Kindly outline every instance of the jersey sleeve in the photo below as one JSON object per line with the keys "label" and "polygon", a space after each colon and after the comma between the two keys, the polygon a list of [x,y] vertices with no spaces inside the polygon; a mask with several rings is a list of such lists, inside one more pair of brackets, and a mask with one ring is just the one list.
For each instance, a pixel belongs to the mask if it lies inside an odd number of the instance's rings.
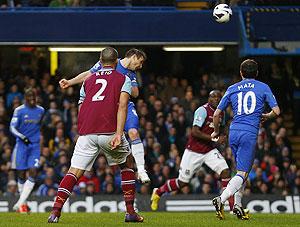
{"label": "jersey sleeve", "polygon": [[99,71],[102,67],[101,63],[99,61],[89,70],[91,73],[95,73]]}
{"label": "jersey sleeve", "polygon": [[14,111],[13,116],[10,123],[10,130],[12,134],[16,137],[18,137],[22,139],[26,138],[25,137],[25,135],[24,135],[18,131],[19,125],[20,127],[21,114],[19,109],[17,107]]}
{"label": "jersey sleeve", "polygon": [[265,95],[266,102],[267,102],[271,109],[272,108],[276,106],[278,106],[278,104],[275,97],[272,92],[269,86],[266,86]]}
{"label": "jersey sleeve", "polygon": [[194,114],[193,126],[195,126],[202,127],[204,123],[207,116],[207,112],[205,108],[203,107],[201,107],[197,109]]}
{"label": "jersey sleeve", "polygon": [[221,100],[217,108],[218,109],[222,110],[223,111],[227,108],[230,103],[230,93],[228,88]]}
{"label": "jersey sleeve", "polygon": [[83,83],[80,90],[80,95],[78,103],[79,105],[82,104],[86,96],[85,90],[84,87],[85,83]]}
{"label": "jersey sleeve", "polygon": [[138,87],[137,78],[136,73],[132,72],[130,75],[131,83],[132,87]]}
{"label": "jersey sleeve", "polygon": [[121,89],[121,92],[125,92],[129,94],[130,96],[131,94],[132,82],[128,76],[125,76],[126,78],[123,85]]}

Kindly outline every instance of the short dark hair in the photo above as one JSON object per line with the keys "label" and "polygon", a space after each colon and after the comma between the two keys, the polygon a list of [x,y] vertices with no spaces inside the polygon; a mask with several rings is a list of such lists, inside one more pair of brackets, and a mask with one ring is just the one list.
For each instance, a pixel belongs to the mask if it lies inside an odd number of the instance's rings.
{"label": "short dark hair", "polygon": [[144,62],[147,58],[147,56],[145,52],[141,50],[134,48],[133,48],[129,50],[125,53],[125,57],[128,58],[132,57],[130,56],[136,55],[138,59],[142,57],[144,60]]}
{"label": "short dark hair", "polygon": [[25,93],[24,91],[25,96],[37,95],[36,94],[36,93],[34,89],[30,87],[30,88],[25,89]]}
{"label": "short dark hair", "polygon": [[116,62],[118,58],[118,54],[117,50],[111,47],[107,47],[101,51],[100,56],[100,60],[102,64],[111,64]]}
{"label": "short dark hair", "polygon": [[258,63],[252,59],[247,59],[241,63],[240,68],[241,73],[244,78],[256,78],[258,73]]}

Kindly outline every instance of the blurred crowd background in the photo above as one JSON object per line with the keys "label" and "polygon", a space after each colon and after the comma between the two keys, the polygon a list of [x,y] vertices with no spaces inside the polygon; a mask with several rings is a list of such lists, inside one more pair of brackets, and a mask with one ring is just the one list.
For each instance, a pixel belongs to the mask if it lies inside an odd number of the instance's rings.
{"label": "blurred crowd background", "polygon": [[[60,181],[69,168],[71,158],[75,142],[78,137],[77,130],[77,104],[80,86],[71,87],[65,90],[60,89],[58,83],[62,75],[51,76],[46,66],[41,59],[29,65],[21,64],[14,68],[2,69],[0,78],[0,195],[14,198],[18,195],[15,171],[11,169],[11,157],[15,141],[9,130],[10,119],[15,108],[22,104],[24,97],[24,89],[28,87],[34,87],[38,95],[38,103],[45,108],[46,112],[42,123],[41,152],[40,167],[36,186],[32,195],[43,196],[54,196]],[[145,149],[145,155],[147,170],[151,178],[151,184],[145,185],[137,184],[138,192],[142,194],[150,194],[152,188],[160,186],[169,178],[177,177],[181,159],[192,124],[194,111],[200,106],[207,102],[208,94],[212,89],[220,89],[223,94],[229,85],[240,80],[238,73],[216,73],[212,71],[199,70],[198,74],[192,77],[180,76],[138,73],[138,79],[141,93],[139,98],[134,100],[140,120],[140,132]],[[287,130],[284,126],[284,120],[282,116],[273,121],[267,122],[261,125],[257,142],[257,149],[253,169],[250,173],[246,189],[247,194],[255,193],[264,194],[269,193],[281,195],[300,194],[300,169],[296,164],[293,158],[293,152],[286,132],[297,134],[299,126],[299,95],[300,87],[297,61],[286,59],[263,66],[264,80],[269,84],[278,100],[284,115],[297,114],[294,119],[295,127]],[[118,167],[109,167],[104,156],[100,155],[95,162],[93,170],[84,174],[73,192],[78,195],[113,194],[120,194],[120,173]],[[221,187],[217,176],[204,166],[195,175],[189,186],[182,189],[181,193],[207,194],[218,193]],[[235,169],[230,148],[226,145],[219,148],[232,170]],[[228,125],[232,115],[229,109],[225,115]]]}

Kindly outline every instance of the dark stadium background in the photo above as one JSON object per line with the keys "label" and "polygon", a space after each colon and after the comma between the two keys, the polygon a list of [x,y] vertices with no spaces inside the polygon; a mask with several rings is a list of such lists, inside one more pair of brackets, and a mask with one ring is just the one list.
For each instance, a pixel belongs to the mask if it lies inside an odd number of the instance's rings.
{"label": "dark stadium background", "polygon": [[[279,102],[282,112],[280,117],[261,126],[253,169],[250,173],[246,191],[247,199],[257,196],[264,195],[272,201],[276,197],[299,195],[300,191],[300,65],[300,37],[300,1],[239,1],[233,9],[234,15],[228,24],[218,24],[213,21],[210,9],[214,6],[216,1],[136,1],[132,0],[116,1],[75,1],[70,5],[56,1],[6,1],[0,0],[0,191],[0,201],[7,201],[12,205],[18,196],[15,173],[11,168],[11,156],[15,140],[9,132],[9,123],[14,109],[22,103],[24,88],[33,86],[38,90],[39,102],[47,110],[43,123],[41,151],[41,166],[39,170],[38,182],[32,195],[38,202],[44,196],[54,197],[59,182],[68,169],[76,137],[77,105],[79,86],[62,91],[57,83],[63,77],[70,78],[90,68],[99,58],[99,52],[79,53],[62,52],[57,55],[58,66],[54,73],[50,73],[53,62],[48,47],[101,46],[110,45],[117,48],[121,58],[130,47],[142,48],[149,58],[138,75],[141,93],[135,101],[140,119],[141,133],[146,153],[146,163],[152,182],[148,185],[137,184],[140,195],[150,195],[152,188],[160,186],[165,180],[177,176],[182,153],[192,123],[193,111],[206,102],[208,93],[212,89],[220,89],[223,93],[229,85],[239,80],[239,63],[250,56],[259,62],[259,79],[269,84]],[[74,191],[74,200],[79,196],[114,195],[120,196],[120,174],[117,168],[109,168],[101,155],[96,161],[93,171],[86,173]],[[221,188],[216,175],[204,167],[195,175],[189,187],[184,188],[179,194],[209,195],[219,193]],[[166,45],[185,46],[203,46],[212,45],[225,46],[222,52],[166,52],[161,48]],[[230,147],[226,146],[220,149],[233,171],[234,169]],[[125,19],[123,26],[118,26],[119,18]],[[229,110],[226,116],[230,120],[231,114]],[[105,16],[110,17],[108,21],[102,20]],[[59,4],[65,7],[50,7]]]}

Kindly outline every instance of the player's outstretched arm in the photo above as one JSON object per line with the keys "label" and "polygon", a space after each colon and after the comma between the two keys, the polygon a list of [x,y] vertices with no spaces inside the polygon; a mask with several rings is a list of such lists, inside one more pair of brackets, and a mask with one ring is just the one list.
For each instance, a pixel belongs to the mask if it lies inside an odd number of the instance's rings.
{"label": "player's outstretched arm", "polygon": [[119,104],[117,116],[117,128],[116,133],[114,137],[111,142],[112,149],[114,149],[118,147],[121,143],[121,138],[123,134],[124,130],[125,122],[127,117],[127,113],[128,103],[130,96],[127,92],[121,92],[119,102]]}
{"label": "player's outstretched arm", "polygon": [[71,86],[73,86],[77,84],[79,84],[83,82],[93,74],[88,70],[88,71],[83,72],[78,75],[75,77],[69,80],[65,79],[60,80],[59,83],[60,87],[63,89],[65,89]]}

